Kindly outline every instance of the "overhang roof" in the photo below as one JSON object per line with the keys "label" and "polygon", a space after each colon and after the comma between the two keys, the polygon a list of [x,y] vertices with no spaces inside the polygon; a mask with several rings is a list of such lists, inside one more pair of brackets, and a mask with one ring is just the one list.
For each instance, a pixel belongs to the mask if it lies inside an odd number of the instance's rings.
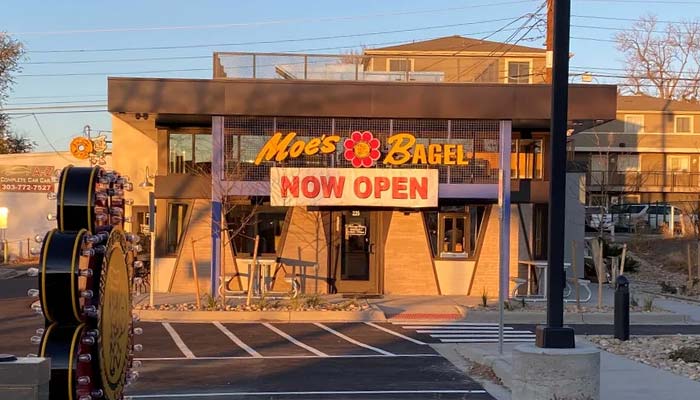
{"label": "overhang roof", "polygon": [[[369,118],[415,118],[512,120],[515,128],[549,129],[551,87],[548,85],[419,83],[351,81],[303,81],[244,79],[175,79],[112,77],[108,79],[108,110],[113,113],[145,113],[174,122],[180,119],[204,119],[216,115],[346,117]],[[569,85],[569,120],[579,127],[616,119],[616,85]]]}
{"label": "overhang roof", "polygon": [[680,101],[649,96],[639,94],[641,95],[623,96],[618,96],[618,109],[625,111],[652,111],[675,112],[700,112],[700,103],[696,102]]}

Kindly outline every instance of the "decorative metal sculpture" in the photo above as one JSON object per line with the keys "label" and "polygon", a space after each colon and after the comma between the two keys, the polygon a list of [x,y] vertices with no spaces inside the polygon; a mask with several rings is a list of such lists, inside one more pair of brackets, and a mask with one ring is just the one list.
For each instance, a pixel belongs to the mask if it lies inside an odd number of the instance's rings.
{"label": "decorative metal sculpture", "polygon": [[39,356],[51,358],[50,400],[87,400],[98,399],[117,400],[124,399],[124,387],[139,376],[133,369],[139,362],[133,362],[133,352],[142,348],[133,341],[134,334],[141,334],[141,328],[133,328],[131,291],[135,253],[139,251],[138,236],[123,232],[125,206],[128,202],[123,192],[132,190],[133,186],[127,179],[115,172],[108,172],[100,167],[68,167],[62,169],[58,182],[56,218],[58,227],[44,236],[40,253],[40,267],[29,271],[30,275],[38,276],[39,289],[30,289],[29,295],[40,297],[35,309],[45,317],[45,328],[37,330],[37,336],[32,337],[32,342],[39,345]]}

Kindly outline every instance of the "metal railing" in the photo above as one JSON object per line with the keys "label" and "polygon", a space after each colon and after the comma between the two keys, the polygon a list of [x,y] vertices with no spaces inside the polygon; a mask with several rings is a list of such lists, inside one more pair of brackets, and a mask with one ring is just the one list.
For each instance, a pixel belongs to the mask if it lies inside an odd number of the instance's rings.
{"label": "metal railing", "polygon": [[[215,52],[213,56],[213,78],[218,79],[266,79],[378,81],[421,82],[454,82],[501,83],[508,80],[507,71],[499,70],[499,57],[491,57],[463,55],[450,56],[422,55],[413,55],[409,57],[399,57],[387,55],[348,54],[344,55],[316,54],[270,53]],[[520,76],[510,76],[512,83],[538,83],[545,72],[531,70],[528,74]]]}
{"label": "metal railing", "polygon": [[700,172],[672,171],[588,171],[587,176],[587,185],[595,187],[600,186],[635,188],[640,190],[646,187],[681,188],[687,190],[692,189],[700,191]]}

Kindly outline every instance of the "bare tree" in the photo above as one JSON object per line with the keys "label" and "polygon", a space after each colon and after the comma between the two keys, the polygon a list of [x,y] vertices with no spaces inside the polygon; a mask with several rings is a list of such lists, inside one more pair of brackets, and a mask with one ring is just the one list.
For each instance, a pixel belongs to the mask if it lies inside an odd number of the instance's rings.
{"label": "bare tree", "polygon": [[668,99],[697,101],[700,94],[700,21],[696,20],[662,26],[655,15],[642,16],[629,30],[622,31],[616,35],[617,48],[625,55],[626,77],[625,86],[633,92]]}
{"label": "bare tree", "polygon": [[[5,33],[0,32],[0,110],[10,91],[12,84],[14,83],[13,74],[20,70],[20,62],[24,53],[24,49],[21,43],[13,39]],[[19,152],[25,152],[32,149],[32,142],[26,139],[11,134],[9,130],[9,123],[8,116],[0,111],[0,148],[4,149],[2,153]],[[13,151],[16,147],[18,151]]]}

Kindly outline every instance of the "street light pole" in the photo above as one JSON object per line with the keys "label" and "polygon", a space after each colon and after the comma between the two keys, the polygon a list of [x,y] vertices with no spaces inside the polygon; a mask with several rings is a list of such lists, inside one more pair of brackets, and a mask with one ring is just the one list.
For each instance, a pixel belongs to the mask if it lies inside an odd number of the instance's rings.
{"label": "street light pole", "polygon": [[569,45],[570,23],[570,0],[553,0],[553,56],[550,134],[550,194],[548,223],[549,232],[547,282],[547,325],[536,327],[536,346],[543,348],[574,348],[574,329],[563,326],[563,290],[565,285],[564,260],[565,236],[566,169],[567,157],[566,151],[568,98]]}

